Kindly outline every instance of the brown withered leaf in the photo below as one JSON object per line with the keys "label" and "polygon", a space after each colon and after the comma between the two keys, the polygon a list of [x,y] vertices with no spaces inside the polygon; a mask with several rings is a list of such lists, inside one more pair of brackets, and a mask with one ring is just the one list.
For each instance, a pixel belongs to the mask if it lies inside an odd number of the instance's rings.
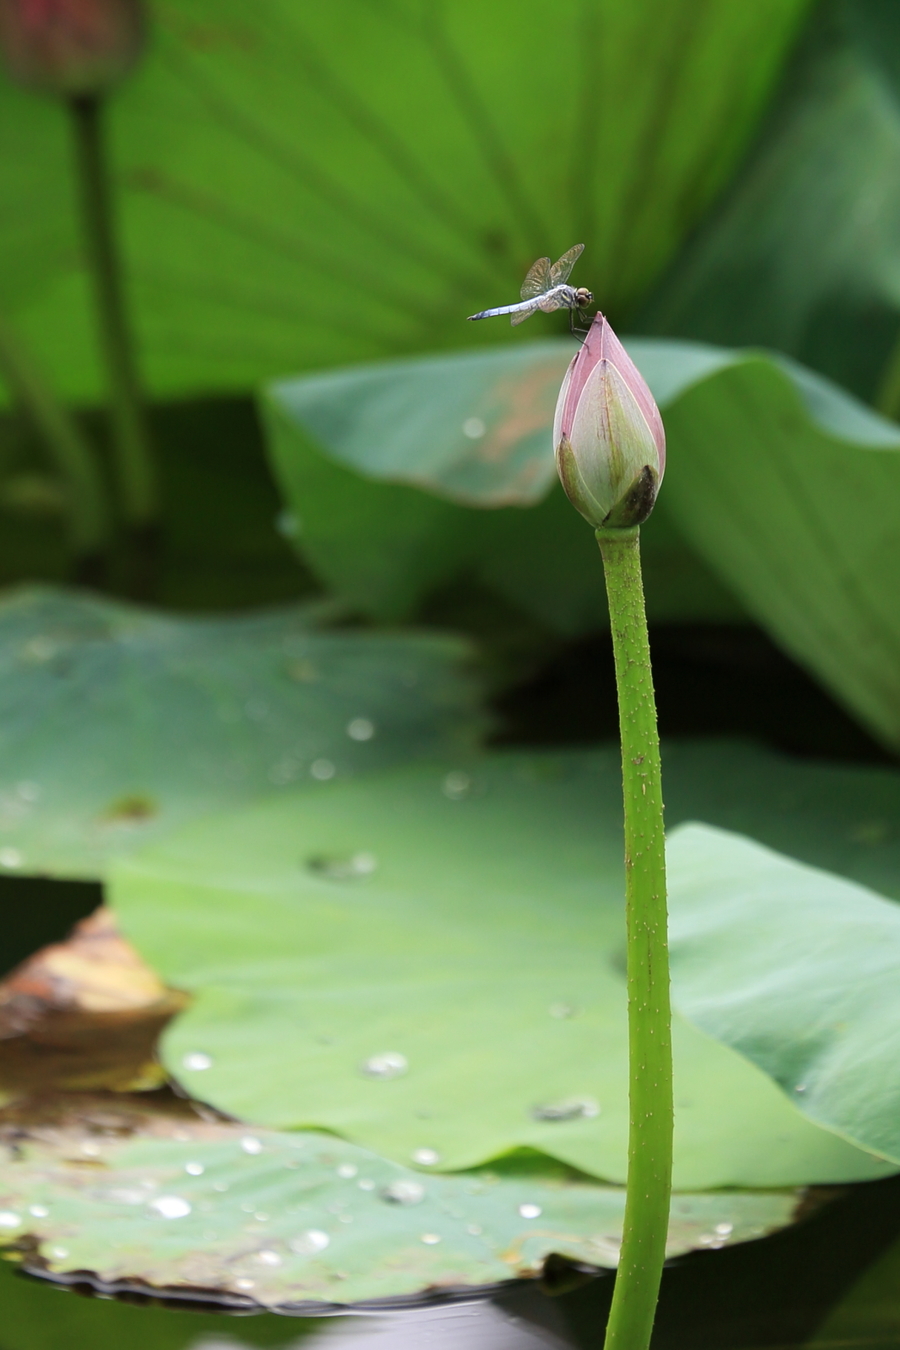
{"label": "brown withered leaf", "polygon": [[167,988],[118,932],[111,911],[102,906],[76,926],[67,941],[47,946],[21,964],[0,985],[0,1090],[11,1096],[50,1089],[77,1090],[142,1090],[159,1085],[166,1077],[154,1054],[157,1039],[167,1022],[188,1003],[188,995]]}

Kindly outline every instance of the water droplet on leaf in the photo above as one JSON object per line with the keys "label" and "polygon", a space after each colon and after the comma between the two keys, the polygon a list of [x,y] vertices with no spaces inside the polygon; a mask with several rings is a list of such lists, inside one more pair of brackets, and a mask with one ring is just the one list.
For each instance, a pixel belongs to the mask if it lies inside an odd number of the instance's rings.
{"label": "water droplet on leaf", "polygon": [[158,1197],[148,1202],[148,1207],[154,1210],[164,1218],[173,1219],[185,1217],[191,1213],[192,1205],[182,1197],[169,1195]]}
{"label": "water droplet on leaf", "polygon": [[542,1212],[541,1206],[534,1203],[527,1202],[519,1205],[518,1210],[520,1216],[527,1219],[531,1219],[539,1217]]}
{"label": "water droplet on leaf", "polygon": [[271,1267],[276,1267],[282,1265],[282,1257],[276,1251],[269,1249],[264,1249],[256,1253],[256,1260],[261,1264]]}
{"label": "water droplet on leaf", "polygon": [[388,1080],[404,1075],[408,1069],[408,1062],[405,1056],[397,1052],[391,1051],[385,1051],[371,1056],[360,1065],[360,1071],[366,1076],[378,1079]]}
{"label": "water droplet on leaf", "polygon": [[423,1147],[415,1150],[411,1155],[412,1161],[422,1166],[432,1166],[436,1164],[440,1161],[440,1154],[432,1148],[427,1147]]}
{"label": "water droplet on leaf", "polygon": [[531,1114],[535,1120],[550,1122],[559,1122],[593,1118],[600,1114],[600,1106],[593,1098],[583,1098],[571,1098],[544,1104],[533,1107]]}
{"label": "water droplet on leaf", "polygon": [[420,1240],[423,1243],[427,1245],[434,1245],[440,1243],[441,1239],[440,1235],[432,1233],[426,1233],[421,1235]]}
{"label": "water droplet on leaf", "polygon": [[202,1071],[211,1068],[214,1062],[211,1056],[204,1052],[200,1051],[195,1051],[184,1055],[182,1061],[183,1067],[195,1071]]}
{"label": "water droplet on leaf", "polygon": [[377,869],[377,860],[374,854],[367,852],[359,852],[351,855],[341,856],[316,856],[309,859],[306,865],[309,871],[328,879],[337,881],[358,880],[372,875]]}
{"label": "water droplet on leaf", "polygon": [[449,800],[461,800],[469,794],[472,785],[470,776],[466,773],[461,771],[452,771],[443,778],[442,791]]}
{"label": "water droplet on leaf", "polygon": [[281,510],[275,517],[274,523],[276,531],[284,538],[291,539],[298,537],[301,532],[301,525],[297,516],[289,510]]}
{"label": "water droplet on leaf", "polygon": [[310,1229],[291,1240],[289,1244],[292,1251],[302,1255],[310,1255],[320,1252],[330,1245],[329,1235],[320,1230]]}
{"label": "water droplet on leaf", "polygon": [[240,1144],[242,1150],[249,1155],[256,1155],[261,1153],[263,1149],[263,1145],[259,1139],[252,1136],[246,1136],[241,1139]]}
{"label": "water droplet on leaf", "polygon": [[420,1203],[425,1197],[425,1187],[414,1180],[399,1179],[392,1182],[381,1190],[379,1197],[390,1203],[405,1206],[410,1206]]}

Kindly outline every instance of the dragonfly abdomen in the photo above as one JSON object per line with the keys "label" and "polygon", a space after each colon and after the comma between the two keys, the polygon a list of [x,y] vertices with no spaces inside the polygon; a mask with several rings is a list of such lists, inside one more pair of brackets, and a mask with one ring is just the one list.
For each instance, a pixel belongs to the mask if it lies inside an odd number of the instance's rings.
{"label": "dragonfly abdomen", "polygon": [[484,318],[535,310],[537,307],[537,303],[534,299],[514,304],[490,309],[468,316],[469,320],[479,320]]}

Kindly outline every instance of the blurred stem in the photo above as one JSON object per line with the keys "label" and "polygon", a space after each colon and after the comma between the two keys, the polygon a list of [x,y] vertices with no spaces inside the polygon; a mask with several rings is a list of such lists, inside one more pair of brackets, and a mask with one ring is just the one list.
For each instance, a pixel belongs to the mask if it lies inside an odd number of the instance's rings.
{"label": "blurred stem", "polygon": [[885,416],[894,420],[900,420],[900,339],[897,339],[885,365],[875,400],[875,408]]}
{"label": "blurred stem", "polygon": [[667,1241],[672,1165],[673,1103],[664,827],[658,731],[640,561],[639,528],[596,531],[605,572],[617,682],[624,789],[630,1109],[628,1174],[623,1238],[604,1350],[646,1350],[651,1337]]}
{"label": "blurred stem", "polygon": [[112,202],[103,132],[103,103],[98,96],[76,96],[68,100],[74,136],[77,176],[79,180],[86,251],[93,284],[101,347],[110,388],[110,409],[117,481],[124,517],[131,530],[137,532],[153,527],[157,514],[157,486],[152,444],[140,390],[133,341],[126,312],[121,267],[115,235]]}
{"label": "blurred stem", "polygon": [[102,554],[109,541],[111,522],[106,489],[94,449],[68,410],[58,402],[43,374],[2,315],[0,315],[0,370],[41,434],[67,487],[70,538],[74,552],[82,559]]}

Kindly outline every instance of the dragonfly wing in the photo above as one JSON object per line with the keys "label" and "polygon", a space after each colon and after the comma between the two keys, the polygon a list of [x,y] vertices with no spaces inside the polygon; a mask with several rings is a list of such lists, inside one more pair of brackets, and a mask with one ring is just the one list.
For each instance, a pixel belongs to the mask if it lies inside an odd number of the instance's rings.
{"label": "dragonfly wing", "polygon": [[534,314],[539,306],[535,305],[531,307],[512,313],[510,320],[512,325],[518,325],[522,323]]}
{"label": "dragonfly wing", "polygon": [[567,282],[575,263],[583,252],[584,244],[577,244],[571,248],[558,259],[549,270],[550,286],[558,285]]}
{"label": "dragonfly wing", "polygon": [[522,301],[531,299],[549,289],[550,285],[551,266],[549,257],[542,257],[535,261],[530,268],[522,285],[520,293]]}

